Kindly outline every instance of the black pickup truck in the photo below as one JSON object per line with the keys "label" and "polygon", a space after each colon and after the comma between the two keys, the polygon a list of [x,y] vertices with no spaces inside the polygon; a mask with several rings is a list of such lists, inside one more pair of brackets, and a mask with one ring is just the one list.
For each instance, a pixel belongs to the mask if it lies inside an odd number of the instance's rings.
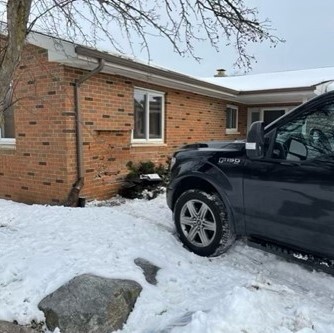
{"label": "black pickup truck", "polygon": [[227,250],[237,236],[246,238],[249,244],[269,251],[286,255],[306,262],[310,261],[328,269],[334,267],[334,91],[319,96],[289,112],[264,128],[263,122],[256,122],[251,125],[246,141],[222,142],[213,141],[187,145],[173,155],[171,169],[171,178],[167,191],[167,204],[172,209],[177,232],[182,242],[188,249],[201,256],[217,255]]}

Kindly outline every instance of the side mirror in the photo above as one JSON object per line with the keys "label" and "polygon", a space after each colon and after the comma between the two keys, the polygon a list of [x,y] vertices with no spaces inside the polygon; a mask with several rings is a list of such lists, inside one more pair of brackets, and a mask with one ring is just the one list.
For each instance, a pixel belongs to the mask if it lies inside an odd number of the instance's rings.
{"label": "side mirror", "polygon": [[248,158],[251,159],[255,159],[262,158],[264,155],[264,124],[261,120],[256,122],[252,123],[247,136],[246,147],[246,153]]}

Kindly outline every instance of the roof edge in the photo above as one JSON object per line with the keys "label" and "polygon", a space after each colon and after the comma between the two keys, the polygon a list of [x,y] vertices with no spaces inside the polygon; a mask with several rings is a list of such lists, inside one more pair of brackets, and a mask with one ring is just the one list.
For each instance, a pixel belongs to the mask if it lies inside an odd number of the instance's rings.
{"label": "roof edge", "polygon": [[75,47],[75,51],[78,55],[98,59],[103,59],[108,62],[115,65],[134,70],[144,72],[148,74],[164,77],[171,80],[177,80],[187,84],[218,91],[227,94],[237,96],[240,92],[236,90],[231,89],[218,85],[203,81],[199,79],[183,74],[173,71],[156,67],[151,66],[128,59],[105,52],[103,52],[83,46],[78,45]]}
{"label": "roof edge", "polygon": [[241,91],[239,92],[239,96],[250,95],[262,94],[271,93],[280,93],[295,92],[314,91],[316,87],[316,85],[311,85],[313,86],[296,87],[286,88],[267,89],[257,90],[253,90]]}

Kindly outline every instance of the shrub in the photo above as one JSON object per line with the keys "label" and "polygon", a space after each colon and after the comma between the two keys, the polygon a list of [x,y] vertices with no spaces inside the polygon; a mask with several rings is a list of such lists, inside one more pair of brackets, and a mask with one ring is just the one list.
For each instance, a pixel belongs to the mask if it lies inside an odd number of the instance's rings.
{"label": "shrub", "polygon": [[[159,194],[164,192],[164,187],[167,185],[169,177],[169,159],[165,165],[159,164],[161,165],[157,166],[151,161],[142,161],[136,164],[131,161],[129,161],[126,165],[129,171],[121,188],[119,191],[120,195],[126,198],[140,198],[151,199],[155,198]],[[146,174],[158,174],[162,180],[158,181],[151,181],[147,179],[141,179],[141,175],[145,175]]]}

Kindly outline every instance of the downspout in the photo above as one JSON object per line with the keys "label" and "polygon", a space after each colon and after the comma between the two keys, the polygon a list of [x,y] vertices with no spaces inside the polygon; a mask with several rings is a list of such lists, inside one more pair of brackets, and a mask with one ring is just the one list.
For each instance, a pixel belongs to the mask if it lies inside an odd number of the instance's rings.
{"label": "downspout", "polygon": [[99,63],[97,67],[88,73],[84,75],[80,78],[75,80],[74,84],[74,97],[75,109],[76,131],[76,144],[77,166],[77,181],[73,185],[72,189],[70,193],[67,201],[66,206],[70,206],[85,205],[83,204],[79,202],[79,194],[84,184],[84,167],[83,148],[83,144],[82,125],[81,127],[82,120],[80,104],[80,88],[83,83],[94,75],[99,73],[103,68],[105,64],[105,59],[99,59]]}

